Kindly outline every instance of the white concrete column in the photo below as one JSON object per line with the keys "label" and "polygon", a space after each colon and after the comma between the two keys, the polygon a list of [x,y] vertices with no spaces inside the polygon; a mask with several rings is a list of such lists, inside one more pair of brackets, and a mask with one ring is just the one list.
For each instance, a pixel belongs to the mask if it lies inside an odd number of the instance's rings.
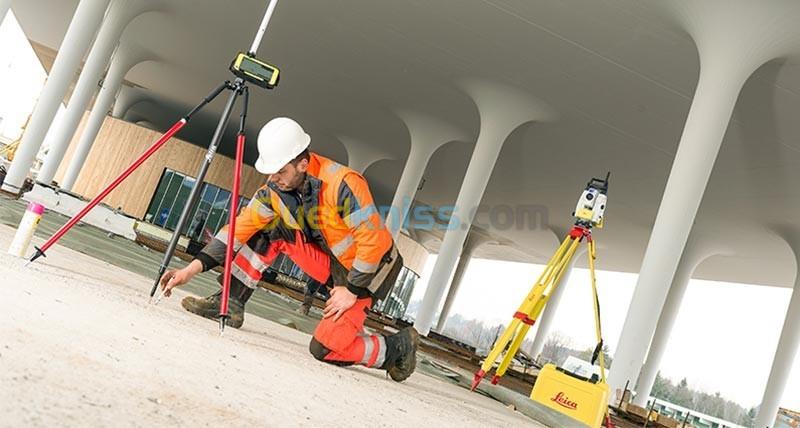
{"label": "white concrete column", "polygon": [[[559,285],[548,301],[539,320],[536,321],[538,328],[531,347],[531,355],[534,359],[541,353],[550,333],[552,329],[553,321],[557,312],[562,297],[568,285],[573,270],[577,260],[585,254],[587,250],[586,246],[582,245],[576,252],[563,275]],[[562,237],[567,235],[563,233]]]}
{"label": "white concrete column", "polygon": [[147,99],[148,95],[142,88],[122,87],[113,106],[111,116],[118,119],[122,119],[131,107],[136,104]]}
{"label": "white concrete column", "polygon": [[428,335],[443,295],[449,284],[454,269],[475,214],[475,210],[480,202],[503,144],[508,136],[521,125],[532,121],[553,119],[554,115],[546,105],[526,96],[522,90],[487,81],[471,81],[462,83],[462,87],[471,96],[479,111],[481,128],[463,183],[457,198],[452,216],[418,314],[414,325],[419,334]]}
{"label": "white concrete column", "polygon": [[650,6],[664,9],[695,41],[700,59],[700,75],[692,103],[643,261],[638,281],[622,331],[608,381],[611,389],[610,402],[617,401],[627,381],[635,383],[640,372],[663,305],[704,192],[741,87],[754,70],[766,62],[796,50],[800,39],[796,23],[800,16],[800,2],[774,1],[768,6],[763,3],[744,0],[675,0],[670,2],[651,2]]}
{"label": "white concrete column", "polygon": [[611,400],[624,389],[625,383],[635,384],[656,326],[661,308],[664,302],[697,212],[739,92],[744,82],[753,69],[742,70],[741,64],[722,64],[717,61],[702,65],[694,98],[644,257],[639,277],[614,357],[609,379],[612,393]]}
{"label": "white concrete column", "polygon": [[691,277],[698,265],[713,254],[700,250],[694,246],[690,248],[688,244],[681,258],[673,279],[659,318],[658,323],[649,348],[646,361],[639,375],[637,385],[635,389],[638,393],[633,400],[634,404],[645,407],[662,362],[665,351]]}
{"label": "white concrete column", "polygon": [[354,137],[340,135],[336,136],[345,147],[348,153],[348,166],[363,175],[371,164],[379,160],[393,158],[389,154],[380,150],[372,144],[367,143]]}
{"label": "white concrete column", "polygon": [[654,333],[659,316],[700,203],[738,96],[745,81],[759,66],[796,48],[798,40],[797,21],[800,17],[800,5],[796,2],[775,2],[774,7],[767,7],[762,3],[743,0],[712,0],[701,2],[689,0],[677,0],[673,2],[659,2],[692,37],[697,45],[700,62],[699,80],[646,251],[637,284],[622,331],[608,380],[611,388],[610,402],[617,401],[627,381],[635,384]]}
{"label": "white concrete column", "polygon": [[97,83],[101,78],[115,48],[118,44],[123,30],[132,17],[129,5],[129,0],[113,0],[109,12],[102,25],[88,56],[67,107],[63,119],[55,126],[50,128],[48,134],[52,133],[52,144],[40,171],[37,177],[38,182],[49,184],[52,180],[58,168],[91,99],[97,89]]}
{"label": "white concrete column", "polygon": [[429,160],[433,152],[429,151],[428,148],[417,146],[412,142],[411,149],[391,204],[386,220],[386,224],[391,232],[393,237],[396,238],[400,232],[410,209]]}
{"label": "white concrete column", "polygon": [[797,261],[796,265],[798,272],[796,276],[793,290],[770,373],[754,425],[756,428],[771,427],[776,418],[780,402],[784,394],[787,382],[791,377],[791,370],[800,346],[800,232],[792,230],[780,233],[791,246]]}
{"label": "white concrete column", "polygon": [[54,118],[78,67],[105,13],[109,0],[81,0],[72,19],[55,59],[53,66],[37,102],[16,154],[1,189],[14,193],[19,193],[40,148],[48,129]]}
{"label": "white concrete column", "polygon": [[482,240],[478,240],[473,237],[474,233],[472,231],[460,256],[446,297],[437,322],[436,331],[441,333],[443,331],[452,308],[452,305],[458,292],[465,273],[469,266],[475,250],[484,242]]}
{"label": "white concrete column", "polygon": [[430,158],[437,149],[447,142],[467,139],[466,134],[437,119],[410,111],[398,111],[397,113],[407,126],[411,140],[411,148],[401,178],[399,182],[385,223],[396,240],[403,226]]}
{"label": "white concrete column", "polygon": [[154,124],[153,123],[146,120],[140,120],[136,122],[135,123],[135,124],[152,130],[158,130],[158,127]]}
{"label": "white concrete column", "polygon": [[131,68],[145,59],[146,55],[139,49],[130,45],[121,45],[114,57],[111,65],[88,118],[64,176],[60,184],[61,189],[71,191],[80,173],[97,135],[121,85],[124,77]]}

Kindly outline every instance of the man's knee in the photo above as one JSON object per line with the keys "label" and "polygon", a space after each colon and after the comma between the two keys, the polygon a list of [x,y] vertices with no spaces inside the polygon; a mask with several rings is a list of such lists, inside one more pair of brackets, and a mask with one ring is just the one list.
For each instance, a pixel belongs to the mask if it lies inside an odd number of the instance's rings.
{"label": "man's knee", "polygon": [[330,350],[320,343],[317,339],[312,337],[309,345],[309,349],[310,353],[314,356],[314,358],[320,361],[324,361],[325,357],[330,353]]}
{"label": "man's knee", "polygon": [[312,337],[309,346],[309,350],[312,355],[318,360],[332,365],[344,367],[353,365],[353,362],[343,361],[331,361],[325,359],[331,351],[323,345],[315,338]]}

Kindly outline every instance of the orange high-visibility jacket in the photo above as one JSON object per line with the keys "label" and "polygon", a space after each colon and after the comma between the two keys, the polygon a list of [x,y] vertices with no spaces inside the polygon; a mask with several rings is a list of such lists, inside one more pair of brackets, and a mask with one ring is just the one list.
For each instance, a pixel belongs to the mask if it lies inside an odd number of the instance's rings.
{"label": "orange high-visibility jacket", "polygon": [[[288,202],[293,197],[279,190],[274,184],[265,185],[258,190],[248,205],[241,210],[236,221],[235,242],[237,251],[249,253],[253,250],[241,245],[259,232],[267,232],[276,227],[285,227],[301,231],[306,239],[316,243],[333,255],[344,268],[348,270],[347,283],[348,288],[362,296],[365,288],[374,294],[381,283],[373,280],[379,268],[396,250],[392,252],[393,240],[376,207],[366,181],[358,172],[313,152],[310,156],[306,182],[300,192],[302,209],[290,209]],[[227,240],[227,228],[225,226],[202,252],[220,263],[224,262],[224,250]]]}

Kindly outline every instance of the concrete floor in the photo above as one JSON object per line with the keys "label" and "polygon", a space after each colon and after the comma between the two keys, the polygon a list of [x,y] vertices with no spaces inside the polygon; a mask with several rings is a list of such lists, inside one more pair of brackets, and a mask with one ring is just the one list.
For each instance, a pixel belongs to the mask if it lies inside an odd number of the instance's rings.
{"label": "concrete floor", "polygon": [[[362,368],[338,368],[317,362],[307,352],[308,335],[317,321],[292,313],[298,304],[268,292],[258,291],[242,330],[228,329],[221,339],[215,322],[197,318],[180,309],[179,300],[186,293],[208,294],[217,286],[213,274],[208,274],[157,306],[147,304],[147,295],[160,255],[121,238],[109,238],[93,227],[81,226],[67,234],[60,245],[51,248],[47,257],[25,268],[23,260],[0,253],[0,299],[6,307],[0,323],[0,406],[5,424],[33,426],[118,425],[148,426],[172,424],[188,425],[325,426],[350,426],[364,424],[383,426],[543,426],[496,401],[420,371],[401,385],[386,379],[384,372]],[[16,225],[25,204],[0,199],[0,223]],[[38,244],[66,219],[48,212],[38,231]],[[7,248],[14,231],[10,227],[0,225],[0,248]],[[261,315],[298,325],[298,331],[253,315]]]}
{"label": "concrete floor", "polygon": [[[40,282],[39,277],[64,279],[79,288],[86,284],[95,291],[101,290],[102,301],[97,301],[97,293],[91,293],[80,306],[91,307],[104,306],[109,298],[118,306],[121,291],[125,304],[120,307],[119,314],[124,314],[130,322],[109,332],[102,342],[118,342],[117,332],[132,333],[135,339],[142,336],[134,327],[141,321],[147,323],[152,313],[168,310],[181,326],[190,329],[191,333],[181,332],[180,336],[196,334],[195,329],[199,328],[202,334],[186,348],[197,347],[208,341],[218,342],[219,338],[215,337],[216,323],[195,318],[181,309],[178,301],[184,294],[207,295],[217,290],[216,274],[208,272],[198,276],[171,299],[165,299],[154,311],[152,306],[147,304],[147,298],[157,267],[161,261],[162,254],[120,237],[109,237],[106,232],[92,226],[84,225],[76,227],[68,233],[48,252],[48,256],[25,268],[23,261],[4,254],[13,233],[12,229],[4,226],[16,227],[25,209],[26,202],[0,199],[0,245],[3,270],[11,270],[3,276],[23,276],[12,283],[36,283],[45,295],[58,294],[64,291],[61,280]],[[441,394],[440,388],[456,388],[450,395],[459,402],[448,404],[454,408],[463,407],[466,403],[479,402],[479,409],[464,420],[462,412],[451,416],[452,421],[462,420],[461,426],[517,426],[521,423],[530,426],[570,427],[578,426],[574,421],[533,402],[526,397],[502,387],[495,387],[484,381],[479,390],[484,395],[469,393],[467,389],[473,374],[444,364],[428,356],[420,355],[418,369],[413,379],[428,378],[424,383],[432,382],[433,387],[425,386],[426,391],[437,391],[434,395]],[[292,341],[299,348],[293,362],[301,367],[310,364],[318,364],[307,353],[308,334],[312,333],[319,320],[320,313],[315,308],[309,317],[299,315],[295,311],[299,303],[293,299],[263,290],[258,290],[248,304],[244,330],[237,331],[229,328],[226,337],[239,335],[254,329],[262,332],[241,342],[255,346],[259,349],[281,347],[268,337],[277,329],[293,337]],[[91,421],[92,425],[110,422],[107,417],[114,416],[117,412],[102,411],[85,419],[73,412],[66,412],[62,409],[54,413],[46,400],[37,404],[45,407],[38,408],[20,404],[33,411],[33,416],[16,413],[21,419],[34,425],[51,425],[56,416],[70,416],[64,421],[81,422]],[[46,212],[34,238],[34,243],[40,244],[68,219],[54,212]],[[42,337],[34,348],[23,351],[22,355],[16,355],[18,367],[7,372],[22,371],[34,375],[37,371],[27,363],[28,358],[23,354],[31,351],[37,354],[46,354],[54,352],[46,349],[54,346],[50,337]],[[23,314],[32,307],[36,306],[34,295],[22,287],[22,295],[4,295],[0,300],[14,301],[18,310]],[[42,393],[37,388],[51,388],[46,384],[55,379],[64,383],[63,374],[56,370],[44,376],[45,383],[40,386],[29,385],[23,374],[22,384],[31,394]],[[158,349],[146,349],[143,355],[131,354],[129,359],[142,359],[136,364],[142,364],[152,370],[158,370],[152,355],[146,355]],[[193,422],[207,425],[208,419],[192,420],[194,416],[181,412],[174,413],[166,412],[170,421]],[[74,329],[75,319],[61,312],[59,321],[47,321],[64,328]],[[151,342],[164,342],[156,347],[171,347],[171,342],[158,335],[158,328],[152,326]],[[379,426],[417,426],[401,418],[396,420],[379,421]],[[15,322],[11,322],[11,330],[0,337],[26,337],[31,333],[23,329],[13,330]],[[449,410],[439,409],[435,405],[429,408],[432,415],[422,417],[426,421],[435,414],[447,415]],[[410,382],[400,385],[387,381],[381,384],[380,389],[392,389],[415,382]],[[130,413],[129,409],[119,409],[125,404],[121,402],[108,405],[107,409],[115,408],[124,415]],[[325,426],[349,426],[353,424],[333,418]],[[160,424],[167,422],[157,410],[149,422]],[[288,418],[284,421],[292,425],[306,425],[305,420]],[[375,371],[363,369],[346,369],[365,372],[371,377],[384,377]],[[205,366],[193,361],[186,376],[192,376],[191,372]],[[113,367],[106,367],[103,372],[112,378],[118,375]],[[250,420],[258,425],[273,425],[257,416]],[[331,408],[320,412],[335,414],[341,416],[340,409]],[[285,327],[276,327],[267,319],[290,328],[295,333],[287,333]],[[173,267],[181,267],[186,263],[176,258],[172,262]],[[544,422],[545,426],[522,416],[522,414]],[[130,344],[123,341],[120,345],[128,353]],[[136,426],[135,420],[126,416],[122,419]],[[512,411],[502,403],[512,403],[516,411]],[[419,407],[419,403],[400,411],[405,414],[409,409]],[[115,272],[104,279],[100,272]],[[239,349],[242,343],[234,343],[232,348]],[[328,370],[345,370],[322,365]],[[205,352],[202,348],[195,351],[199,356]],[[79,266],[71,261],[77,258],[81,260]],[[213,421],[222,416],[218,414],[211,416]],[[452,423],[442,420],[442,424],[447,427]],[[19,375],[11,379],[19,384]],[[373,397],[374,393],[368,393],[366,401]],[[67,401],[76,399],[67,393]],[[353,394],[358,395],[364,391],[357,389]],[[65,335],[74,335],[75,331],[71,330]],[[187,346],[182,339],[180,348]],[[0,286],[0,293],[8,292]],[[0,359],[5,354],[0,348]],[[250,391],[257,395],[263,391]],[[484,415],[485,408],[492,410]],[[107,281],[107,287],[100,286]],[[213,372],[215,368],[205,367]],[[86,407],[77,403],[78,408]],[[119,281],[118,276],[126,279]],[[55,289],[47,288],[56,285]],[[412,392],[410,396],[418,396]]]}
{"label": "concrete floor", "polygon": [[[386,379],[384,372],[362,368],[339,368],[316,362],[307,352],[307,343],[318,319],[293,313],[299,303],[260,289],[248,305],[248,313],[243,330],[228,329],[220,339],[216,323],[195,317],[180,309],[179,299],[186,294],[209,294],[217,288],[215,275],[208,272],[157,306],[147,304],[147,294],[161,254],[119,237],[112,238],[90,225],[72,229],[44,258],[25,268],[24,261],[0,252],[0,299],[6,306],[0,327],[0,410],[11,425],[41,426],[110,425],[152,426],[171,424],[277,426],[350,426],[364,424],[383,426],[418,426],[431,423],[442,426],[543,426],[495,400],[469,392],[455,382],[445,382],[442,374],[424,358],[417,373],[401,385]],[[6,249],[24,210],[25,202],[0,200],[0,248]],[[49,211],[39,226],[34,243],[41,243],[67,219]],[[185,264],[175,258],[174,266]]]}
{"label": "concrete floor", "polygon": [[[106,232],[89,225],[78,224],[59,240],[58,244],[129,271],[154,280],[164,253],[154,251],[129,240],[119,237],[109,238]],[[300,304],[293,300],[259,289],[248,303],[247,312],[255,315],[284,323],[294,323],[300,331],[311,333],[319,320],[319,314],[315,312],[309,317],[302,316],[293,312]],[[0,223],[12,227],[18,225],[27,204],[23,201],[13,201],[6,199],[0,199]],[[181,288],[189,293],[197,295],[210,295],[219,288],[216,278],[217,274],[212,272],[206,272],[195,277],[192,282]],[[48,211],[37,229],[36,234],[43,242],[69,219],[55,212]],[[177,268],[185,266],[186,262],[174,257],[170,267]],[[147,293],[152,285],[152,281],[146,288]],[[33,253],[32,244],[28,252]]]}
{"label": "concrete floor", "polygon": [[[4,426],[141,426],[186,425],[275,426],[420,426],[431,423],[437,426],[542,426],[496,401],[418,372],[401,385],[387,379],[383,371],[358,367],[342,368],[320,363],[308,354],[309,335],[251,315],[241,330],[229,329],[220,338],[217,323],[188,314],[178,305],[183,291],[155,306],[147,304],[147,278],[57,245],[45,261],[25,267],[23,260],[0,253],[0,300],[5,305],[0,320],[0,410]],[[14,229],[0,225],[0,248],[9,245]]]}

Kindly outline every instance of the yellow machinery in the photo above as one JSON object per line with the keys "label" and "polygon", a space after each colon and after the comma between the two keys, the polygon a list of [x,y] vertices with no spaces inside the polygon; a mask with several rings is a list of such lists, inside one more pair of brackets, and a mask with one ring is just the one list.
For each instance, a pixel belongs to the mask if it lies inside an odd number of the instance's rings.
{"label": "yellow machinery", "polygon": [[531,399],[560,413],[582,422],[591,427],[601,427],[606,418],[609,392],[609,388],[604,379],[599,382],[581,378],[573,374],[563,371],[552,364],[547,364],[541,369],[531,394]]}
{"label": "yellow machinery", "polygon": [[592,290],[594,295],[594,311],[596,323],[597,346],[592,357],[592,364],[599,360],[601,378],[586,379],[567,372],[551,364],[546,365],[541,371],[531,394],[533,400],[593,427],[600,427],[606,416],[609,390],[605,377],[605,363],[602,350],[603,344],[600,321],[599,304],[597,297],[594,261],[596,257],[596,246],[591,234],[592,227],[602,228],[607,197],[609,175],[604,179],[593,178],[587,185],[579,200],[574,214],[576,219],[574,225],[518,309],[509,325],[498,339],[474,378],[472,385],[473,391],[501,357],[491,382],[496,385],[508,369],[529,330],[541,314],[548,300],[554,293],[579,246],[585,240],[588,246],[588,256]]}

